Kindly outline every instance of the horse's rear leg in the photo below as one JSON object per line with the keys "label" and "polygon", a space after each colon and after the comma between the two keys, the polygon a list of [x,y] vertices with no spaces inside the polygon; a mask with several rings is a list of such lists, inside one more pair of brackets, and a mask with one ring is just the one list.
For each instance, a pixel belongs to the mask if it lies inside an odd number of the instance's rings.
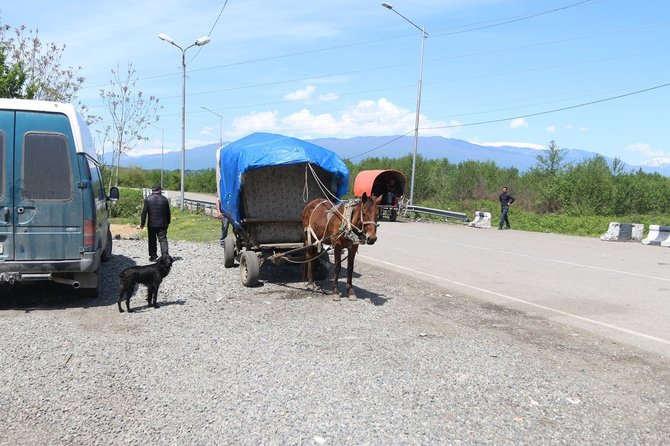
{"label": "horse's rear leg", "polygon": [[313,263],[312,259],[314,258],[313,250],[316,248],[312,247],[308,247],[305,252],[305,261],[306,259],[305,268],[306,278],[308,282],[307,287],[308,290],[314,290],[313,269]]}
{"label": "horse's rear leg", "polygon": [[334,267],[333,278],[332,293],[332,297],[334,301],[340,301],[340,295],[338,291],[338,280],[341,268],[342,248],[336,246],[334,249]]}
{"label": "horse's rear leg", "polygon": [[352,284],[352,280],[354,265],[354,261],[358,246],[359,245],[352,244],[348,251],[347,262],[347,281],[346,285],[347,293],[349,300],[357,300],[357,296],[354,289]]}

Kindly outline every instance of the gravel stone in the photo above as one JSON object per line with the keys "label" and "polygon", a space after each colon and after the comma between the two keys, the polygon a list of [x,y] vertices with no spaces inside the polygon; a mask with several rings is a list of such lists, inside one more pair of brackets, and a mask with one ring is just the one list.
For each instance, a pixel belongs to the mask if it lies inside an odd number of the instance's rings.
{"label": "gravel stone", "polygon": [[[141,287],[130,302],[135,314],[117,312],[118,272],[132,264],[148,264],[146,241],[115,240],[113,258],[103,265],[103,293],[95,300],[80,299],[66,286],[26,284],[0,290],[0,418],[0,444],[67,445],[151,444],[162,445],[204,444],[231,445],[432,445],[667,444],[670,437],[669,360],[519,312],[357,261],[354,282],[359,300],[334,302],[323,291],[309,292],[296,265],[262,265],[260,286],[248,289],[241,284],[238,268],[223,268],[223,250],[217,243],[170,242],[171,255],[179,259],[159,288],[159,309],[147,308],[145,287]],[[322,289],[330,289],[330,281],[319,282]],[[344,294],[344,278],[340,278],[340,291]]]}

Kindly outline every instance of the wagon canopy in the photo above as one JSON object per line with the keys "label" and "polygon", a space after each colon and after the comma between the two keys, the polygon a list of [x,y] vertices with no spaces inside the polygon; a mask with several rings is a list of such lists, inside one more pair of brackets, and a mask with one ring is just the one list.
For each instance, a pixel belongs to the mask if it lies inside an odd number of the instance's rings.
{"label": "wagon canopy", "polygon": [[[221,204],[221,210],[235,227],[239,227],[241,223],[242,197],[241,193],[244,186],[245,175],[251,171],[274,166],[292,166],[300,164],[309,164],[317,169],[331,173],[335,183],[326,185],[338,199],[346,194],[348,186],[349,171],[346,165],[337,154],[323,147],[298,139],[277,134],[263,133],[254,133],[220,148],[217,154],[217,169],[218,191]],[[294,197],[302,200],[302,193],[298,197]]]}
{"label": "wagon canopy", "polygon": [[387,191],[387,184],[390,179],[394,179],[404,194],[407,182],[403,173],[397,170],[366,170],[359,172],[354,181],[354,197],[361,197],[364,192],[370,195],[381,196]]}

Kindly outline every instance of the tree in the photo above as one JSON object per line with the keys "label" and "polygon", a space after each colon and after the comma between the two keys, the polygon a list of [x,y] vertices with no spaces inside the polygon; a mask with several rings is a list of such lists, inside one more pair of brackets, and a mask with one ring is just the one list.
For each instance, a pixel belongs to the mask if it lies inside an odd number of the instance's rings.
{"label": "tree", "polygon": [[5,98],[21,98],[30,99],[34,96],[35,90],[34,88],[27,88],[24,95],[24,86],[26,79],[26,73],[21,62],[17,63],[10,67],[6,63],[6,55],[4,54],[5,48],[0,46],[0,97]]}
{"label": "tree", "polygon": [[555,212],[561,209],[561,202],[565,171],[568,165],[564,161],[566,155],[566,151],[562,149],[561,150],[553,139],[543,153],[536,156],[537,164],[532,172],[535,176],[537,191],[540,200],[539,207],[544,212]]}
{"label": "tree", "polygon": [[23,87],[22,95],[25,97],[30,88],[34,89],[33,99],[66,102],[73,102],[79,90],[85,79],[77,74],[83,67],[62,67],[61,62],[62,54],[66,47],[64,44],[60,46],[54,43],[45,43],[38,37],[38,31],[34,31],[22,26],[14,28],[7,24],[0,26],[0,45],[6,49],[7,62],[11,65],[21,64],[25,70],[27,83]]}
{"label": "tree", "polygon": [[617,176],[625,173],[626,167],[625,169],[625,164],[620,158],[616,157],[613,160],[612,164],[611,171],[614,176]]}
{"label": "tree", "polygon": [[100,96],[103,102],[107,107],[112,120],[111,141],[113,149],[112,165],[116,165],[115,174],[110,176],[110,188],[112,183],[112,177],[115,176],[115,184],[118,185],[119,175],[119,166],[121,155],[135,148],[140,141],[147,139],[142,135],[148,125],[158,121],[158,99],[154,96],[147,96],[135,87],[138,77],[130,61],[124,74],[118,66],[111,70],[112,76],[109,86],[109,90],[100,90]]}
{"label": "tree", "polygon": [[563,149],[560,149],[554,140],[551,140],[547,148],[543,152],[545,153],[536,156],[537,164],[537,168],[542,172],[550,175],[554,175],[560,173],[565,169],[566,165],[564,161],[567,152]]}

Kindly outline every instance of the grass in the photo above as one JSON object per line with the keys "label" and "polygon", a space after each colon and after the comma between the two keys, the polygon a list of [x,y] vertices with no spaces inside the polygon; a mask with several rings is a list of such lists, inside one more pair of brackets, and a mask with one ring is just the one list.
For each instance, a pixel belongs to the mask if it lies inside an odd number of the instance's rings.
{"label": "grass", "polygon": [[[621,216],[579,216],[564,214],[538,214],[511,207],[509,216],[510,222],[513,228],[518,230],[590,237],[599,237],[607,232],[610,222],[631,223],[640,223],[645,225],[645,237],[650,224],[654,224],[670,226],[670,216],[637,215]],[[220,235],[221,227],[220,220],[204,215],[172,208],[172,220],[168,233],[168,239],[201,242],[217,241]],[[132,218],[112,218],[111,222],[117,224],[126,224],[139,225],[139,215]],[[496,228],[500,216],[499,209],[492,209],[492,226]],[[474,218],[474,211],[466,211],[469,219]],[[459,207],[456,204],[452,209],[456,211]],[[438,217],[427,217],[437,220],[442,220]],[[482,206],[478,206],[482,210],[488,210]],[[146,232],[142,232],[140,236],[146,236]],[[416,214],[425,218],[424,214]]]}
{"label": "grass", "polygon": [[[171,223],[168,230],[168,239],[198,242],[218,241],[221,233],[221,221],[203,214],[199,214],[172,208],[171,211]],[[114,218],[110,219],[111,223],[118,224],[127,224],[138,225],[140,219],[139,214],[137,217],[129,218]],[[146,236],[146,231],[140,233],[141,238]]]}
{"label": "grass", "polygon": [[[670,225],[670,215],[635,215],[615,216],[585,215],[573,215],[565,213],[547,214],[540,214],[523,210],[512,205],[509,215],[509,219],[513,228],[518,230],[590,237],[599,237],[607,232],[610,222],[614,222],[634,224],[643,224],[645,228],[645,237],[648,232],[649,225],[653,224],[666,226]],[[447,204],[428,203],[428,207],[453,210],[466,213],[469,221],[473,220],[475,211],[484,211],[491,212],[492,218],[492,226],[496,228],[500,217],[500,206],[488,200],[469,200],[465,202],[456,202]],[[439,216],[433,219],[440,220]]]}

